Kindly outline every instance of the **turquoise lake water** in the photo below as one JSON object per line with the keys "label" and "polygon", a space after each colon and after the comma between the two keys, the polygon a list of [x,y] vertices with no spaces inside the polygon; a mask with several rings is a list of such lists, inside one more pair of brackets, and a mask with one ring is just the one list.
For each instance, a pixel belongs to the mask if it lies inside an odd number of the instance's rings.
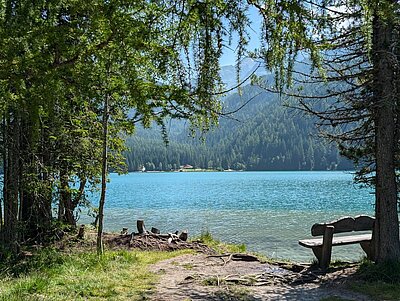
{"label": "turquoise lake water", "polygon": [[[118,231],[127,226],[130,231],[136,231],[136,219],[144,219],[147,228],[156,227],[163,232],[173,232],[177,230],[187,229],[190,236],[198,235],[203,231],[210,231],[214,237],[229,242],[246,244],[248,250],[259,252],[271,257],[292,259],[298,261],[310,261],[313,257],[311,250],[298,245],[298,240],[310,237],[310,229],[313,223],[329,221],[346,215],[373,214],[373,204],[374,196],[369,189],[362,189],[353,183],[351,172],[218,172],[132,173],[120,176],[111,173],[107,191],[105,219],[105,228],[110,231]],[[357,260],[364,255],[358,245],[333,248],[333,257],[345,260]],[[82,221],[89,221],[83,217]]]}

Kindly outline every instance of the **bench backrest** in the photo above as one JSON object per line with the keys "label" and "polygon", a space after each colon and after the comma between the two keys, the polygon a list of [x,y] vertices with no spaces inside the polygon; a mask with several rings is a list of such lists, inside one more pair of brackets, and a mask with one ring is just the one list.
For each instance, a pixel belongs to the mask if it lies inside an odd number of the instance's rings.
{"label": "bench backrest", "polygon": [[317,223],[312,226],[311,231],[312,236],[317,236],[324,235],[325,227],[330,225],[334,226],[334,233],[339,233],[357,231],[365,231],[372,230],[375,219],[372,217],[364,215],[359,215],[354,218],[352,217],[344,217],[334,221],[326,223]]}

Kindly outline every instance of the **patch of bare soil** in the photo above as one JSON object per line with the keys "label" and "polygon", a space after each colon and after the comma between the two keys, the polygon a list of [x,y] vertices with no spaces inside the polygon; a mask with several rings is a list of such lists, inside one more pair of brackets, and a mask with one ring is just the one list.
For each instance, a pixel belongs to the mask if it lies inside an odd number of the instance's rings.
{"label": "patch of bare soil", "polygon": [[[229,254],[219,255],[211,248],[200,242],[188,242],[180,239],[174,234],[154,234],[147,232],[139,236],[137,233],[127,234],[104,233],[104,243],[111,249],[132,249],[169,251],[183,249],[192,249],[199,252],[198,254],[187,254],[157,263],[151,266],[151,271],[160,276],[154,292],[148,297],[153,301],[214,301],[218,300],[227,301],[299,300],[319,300],[330,297],[337,297],[341,300],[349,300],[370,301],[367,296],[352,292],[346,289],[348,283],[355,280],[356,266],[350,264],[330,270],[326,274],[307,265],[274,262],[274,264],[260,262],[256,256],[244,254]],[[65,237],[57,243],[60,250],[81,249],[94,248],[96,233],[92,231],[86,231],[84,239],[79,239],[74,235]]]}
{"label": "patch of bare soil", "polygon": [[319,300],[335,296],[344,300],[352,300],[369,301],[368,297],[346,290],[346,284],[353,276],[355,272],[355,266],[348,265],[344,268],[338,268],[325,274],[318,270],[314,270],[306,265],[296,265],[284,263],[271,264],[258,261],[254,256],[248,256],[240,254],[229,254],[222,256],[202,254],[187,254],[157,263],[151,267],[151,271],[161,275],[155,291],[149,298],[155,301],[179,301],[183,300],[202,301],[226,300],[233,301],[293,300]]}

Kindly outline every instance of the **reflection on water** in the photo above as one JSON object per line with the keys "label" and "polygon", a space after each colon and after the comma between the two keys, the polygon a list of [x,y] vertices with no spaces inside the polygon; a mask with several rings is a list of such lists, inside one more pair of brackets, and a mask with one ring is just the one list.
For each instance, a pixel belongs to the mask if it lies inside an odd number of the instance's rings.
{"label": "reflection on water", "polygon": [[[328,221],[346,215],[373,214],[373,195],[366,189],[360,189],[353,184],[351,174],[342,172],[206,172],[202,173],[133,173],[122,176],[112,174],[107,193],[105,228],[114,232],[128,226],[134,232],[137,219],[144,219],[147,227],[155,226],[164,232],[187,229],[190,235],[198,235],[203,231],[209,230],[215,238],[234,243],[245,243],[249,250],[259,252],[271,257],[288,258],[299,261],[308,261],[313,258],[311,250],[298,245],[297,240],[310,237],[310,229],[313,223]],[[358,246],[354,246],[333,248],[333,257],[349,260],[359,259],[364,254]],[[82,217],[82,221],[89,222],[88,218]]]}

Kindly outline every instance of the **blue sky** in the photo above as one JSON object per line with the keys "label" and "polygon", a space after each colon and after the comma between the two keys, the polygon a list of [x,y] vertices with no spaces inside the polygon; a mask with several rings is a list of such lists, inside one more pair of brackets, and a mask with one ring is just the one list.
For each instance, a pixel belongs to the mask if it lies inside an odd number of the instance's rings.
{"label": "blue sky", "polygon": [[[250,39],[248,47],[249,50],[253,50],[259,47],[260,45],[261,24],[262,20],[256,9],[252,7],[249,9],[248,16],[251,22],[252,22],[251,26],[248,30],[249,36],[250,34]],[[220,60],[221,66],[231,65],[235,65],[236,56],[235,52],[227,48],[224,48],[224,52]],[[238,39],[237,36],[233,36],[231,48],[236,49]]]}

